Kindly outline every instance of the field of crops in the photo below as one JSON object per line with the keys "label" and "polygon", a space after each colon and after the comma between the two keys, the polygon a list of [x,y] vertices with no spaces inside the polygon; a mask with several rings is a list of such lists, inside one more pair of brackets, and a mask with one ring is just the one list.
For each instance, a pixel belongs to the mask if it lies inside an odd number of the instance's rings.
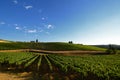
{"label": "field of crops", "polygon": [[[47,58],[45,54],[44,55],[39,53],[40,54],[36,53],[24,52],[6,52],[8,53],[5,52],[1,53],[0,54],[0,70],[16,70],[31,71],[39,71],[40,67],[41,64],[44,59],[41,58],[46,58],[47,61],[48,59]],[[49,61],[48,61],[48,65],[49,65]]]}
{"label": "field of crops", "polygon": [[89,79],[87,78],[92,78],[88,80],[91,80],[93,79],[94,80],[119,80],[120,78],[120,55],[92,55],[76,56],[65,56],[49,55],[49,59],[52,60],[52,61],[55,65],[59,67],[60,70],[67,74],[69,73],[73,73],[75,72],[79,74],[78,78],[77,76],[78,79],[87,80]]}
{"label": "field of crops", "polygon": [[[4,53],[0,53],[0,70],[9,70],[13,71],[17,70],[24,71],[30,71],[38,73],[37,76],[42,75],[46,73],[51,73],[51,74],[55,73],[63,76],[63,78],[57,75],[57,80],[61,80],[62,79],[64,80],[64,76],[67,76],[69,80],[104,80],[119,80],[120,78],[120,54],[114,55],[87,55],[75,56],[71,56],[53,55],[51,54],[49,55],[37,53],[23,52],[12,53],[8,52],[2,52]],[[56,79],[56,75],[52,75],[55,77]]]}

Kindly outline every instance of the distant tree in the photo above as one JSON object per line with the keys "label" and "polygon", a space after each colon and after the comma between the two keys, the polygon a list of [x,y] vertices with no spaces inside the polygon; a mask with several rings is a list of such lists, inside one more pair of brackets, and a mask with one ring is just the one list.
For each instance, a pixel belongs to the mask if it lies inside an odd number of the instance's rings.
{"label": "distant tree", "polygon": [[73,44],[73,42],[71,41],[67,42],[70,44]]}
{"label": "distant tree", "polygon": [[105,51],[109,54],[117,54],[117,51],[113,45],[109,44],[108,47],[107,51]]}
{"label": "distant tree", "polygon": [[36,43],[38,43],[38,39],[36,39]]}

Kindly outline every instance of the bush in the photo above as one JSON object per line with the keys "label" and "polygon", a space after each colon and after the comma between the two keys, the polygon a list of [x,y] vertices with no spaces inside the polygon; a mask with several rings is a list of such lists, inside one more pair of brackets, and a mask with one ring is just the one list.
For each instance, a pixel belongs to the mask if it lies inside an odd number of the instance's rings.
{"label": "bush", "polygon": [[114,48],[113,45],[110,44],[108,49],[105,51],[109,54],[117,54],[117,49]]}

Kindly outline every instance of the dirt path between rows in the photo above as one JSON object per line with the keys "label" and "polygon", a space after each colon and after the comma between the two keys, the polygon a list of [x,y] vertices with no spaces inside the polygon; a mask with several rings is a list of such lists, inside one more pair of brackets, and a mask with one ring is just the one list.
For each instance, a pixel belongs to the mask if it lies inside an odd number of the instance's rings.
{"label": "dirt path between rows", "polygon": [[19,49],[17,50],[0,50],[0,52],[29,52],[29,49]]}
{"label": "dirt path between rows", "polygon": [[30,76],[31,73],[29,73],[25,72],[16,74],[14,73],[8,73],[0,72],[0,80],[27,80],[31,77]]}

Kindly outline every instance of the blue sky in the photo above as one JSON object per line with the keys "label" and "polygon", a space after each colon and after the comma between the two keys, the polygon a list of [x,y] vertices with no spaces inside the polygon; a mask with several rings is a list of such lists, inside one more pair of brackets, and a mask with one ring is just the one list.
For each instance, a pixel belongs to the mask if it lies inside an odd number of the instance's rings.
{"label": "blue sky", "polygon": [[44,42],[65,42],[72,41],[76,43],[89,44],[120,44],[120,35],[119,37],[120,31],[120,0],[0,0],[0,39],[3,39],[17,41],[29,41],[39,39],[39,41]]}

